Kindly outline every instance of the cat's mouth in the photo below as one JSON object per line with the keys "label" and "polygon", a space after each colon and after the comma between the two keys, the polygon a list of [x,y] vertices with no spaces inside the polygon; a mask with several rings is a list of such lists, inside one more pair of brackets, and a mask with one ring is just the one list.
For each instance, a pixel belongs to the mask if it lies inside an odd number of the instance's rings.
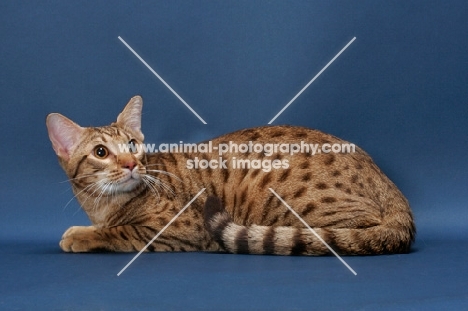
{"label": "cat's mouth", "polygon": [[139,173],[135,170],[132,172],[127,173],[119,182],[118,185],[119,185],[119,189],[123,192],[128,192],[134,190],[141,182],[141,177]]}

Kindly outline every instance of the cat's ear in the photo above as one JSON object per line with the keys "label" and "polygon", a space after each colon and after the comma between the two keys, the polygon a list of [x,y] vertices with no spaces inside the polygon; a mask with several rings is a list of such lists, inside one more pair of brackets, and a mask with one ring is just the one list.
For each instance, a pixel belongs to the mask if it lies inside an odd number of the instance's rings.
{"label": "cat's ear", "polygon": [[131,98],[124,109],[119,115],[117,119],[117,124],[122,127],[129,130],[141,141],[143,141],[144,137],[143,133],[141,131],[141,117],[143,102],[142,98],[140,96],[136,96]]}
{"label": "cat's ear", "polygon": [[69,119],[60,114],[56,113],[52,113],[47,116],[46,123],[50,140],[57,155],[63,160],[68,161],[73,151],[79,142],[82,135],[85,129],[81,127]]}

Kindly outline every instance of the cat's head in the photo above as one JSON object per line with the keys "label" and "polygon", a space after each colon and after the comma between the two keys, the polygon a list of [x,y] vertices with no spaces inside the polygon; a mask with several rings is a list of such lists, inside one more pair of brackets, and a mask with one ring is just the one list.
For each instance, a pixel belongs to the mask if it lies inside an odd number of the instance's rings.
{"label": "cat's head", "polygon": [[142,148],[131,148],[124,150],[129,146],[137,145],[143,142],[144,136],[141,131],[141,114],[143,102],[141,97],[137,96],[130,100],[115,122],[108,126],[100,127],[82,127],[58,113],[49,114],[46,121],[49,136],[60,163],[74,186],[74,188],[89,194],[115,195],[121,193],[131,192],[143,183],[142,177],[146,172],[145,163],[145,155]]}

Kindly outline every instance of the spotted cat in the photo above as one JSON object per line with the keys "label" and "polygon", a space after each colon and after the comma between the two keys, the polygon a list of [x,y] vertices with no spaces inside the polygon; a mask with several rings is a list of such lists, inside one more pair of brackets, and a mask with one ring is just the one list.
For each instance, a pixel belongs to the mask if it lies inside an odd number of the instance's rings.
{"label": "spotted cat", "polygon": [[[141,127],[142,98],[137,96],[130,100],[115,122],[104,127],[82,127],[62,115],[55,113],[48,115],[46,122],[49,136],[60,164],[67,174],[76,198],[91,221],[92,226],[72,226],[63,235],[60,246],[64,252],[132,252],[141,250],[191,200],[203,189],[202,194],[145,250],[150,251],[220,251],[238,253],[292,255],[322,255],[330,252],[274,194],[272,189],[339,254],[354,255],[408,253],[415,236],[415,226],[408,202],[397,188],[364,151],[357,147],[353,152],[338,153],[330,152],[300,152],[294,154],[278,150],[271,154],[251,150],[227,152],[220,157],[219,152],[205,152],[199,151],[145,153],[141,145],[145,139]],[[295,145],[305,142],[321,145],[346,144],[343,140],[316,130],[293,126],[262,126],[238,131],[215,138],[210,143],[214,146],[231,143],[244,144],[251,142],[262,145]],[[195,158],[201,163],[219,163],[216,167],[194,168]],[[252,164],[270,164],[269,170]],[[131,146],[128,152],[122,151],[121,146]]]}

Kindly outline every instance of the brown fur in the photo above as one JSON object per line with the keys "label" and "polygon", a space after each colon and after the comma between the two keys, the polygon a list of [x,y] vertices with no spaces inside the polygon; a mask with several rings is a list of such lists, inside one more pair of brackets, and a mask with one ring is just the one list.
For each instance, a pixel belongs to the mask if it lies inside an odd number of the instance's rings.
{"label": "brown fur", "polygon": [[[328,250],[268,189],[273,189],[333,248],[340,254],[375,254],[408,252],[415,235],[415,228],[408,202],[394,184],[385,176],[366,153],[359,148],[353,153],[288,154],[280,153],[268,157],[263,154],[251,153],[223,154],[229,164],[234,156],[238,159],[276,159],[289,161],[289,168],[272,169],[269,173],[259,169],[187,169],[187,159],[218,159],[218,153],[166,153],[144,154],[141,150],[136,153],[121,153],[115,144],[133,142],[142,143],[144,137],[140,129],[142,102],[141,97],[133,97],[115,123],[105,127],[83,128],[59,114],[49,114],[47,121],[49,135],[61,165],[70,179],[76,197],[92,222],[91,227],[72,227],[65,232],[60,243],[61,248],[67,252],[113,251],[118,252],[140,251],[203,187],[207,189],[168,228],[147,250],[152,251],[223,251],[243,253],[298,255],[302,254],[315,255],[327,254]],[[238,131],[213,139],[213,146],[230,141],[241,143],[252,141],[259,143],[346,143],[334,136],[306,128],[289,126],[267,126]],[[99,144],[108,149],[108,155],[100,160],[95,149]]]}

